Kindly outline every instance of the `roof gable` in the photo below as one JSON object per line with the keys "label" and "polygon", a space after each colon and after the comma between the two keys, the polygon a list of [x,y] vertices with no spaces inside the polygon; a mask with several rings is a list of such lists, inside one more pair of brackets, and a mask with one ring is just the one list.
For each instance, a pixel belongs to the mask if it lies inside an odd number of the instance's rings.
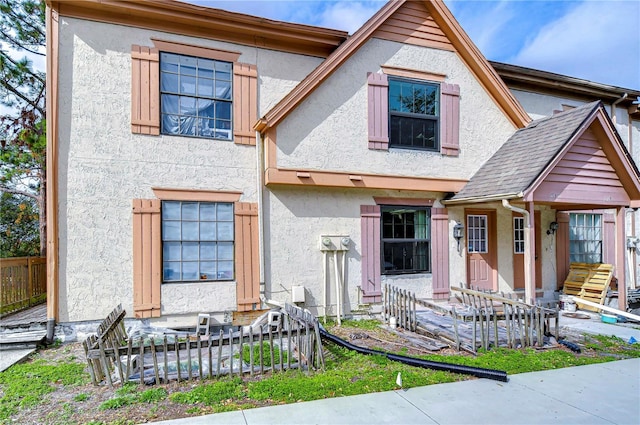
{"label": "roof gable", "polygon": [[637,168],[629,155],[600,102],[593,102],[571,110],[533,122],[527,127],[516,132],[476,173],[465,187],[453,197],[449,203],[478,202],[496,199],[522,198],[526,201],[573,204],[580,203],[594,205],[621,205],[640,198],[640,182]]}
{"label": "roof gable", "polygon": [[372,37],[378,37],[398,42],[438,48],[456,52],[500,108],[516,127],[521,128],[530,122],[530,118],[495,71],[466,34],[442,1],[436,0],[411,1],[405,0],[391,0],[346,41],[341,45],[312,72],[256,123],[255,128],[262,132],[274,127],[290,113],[348,59]]}

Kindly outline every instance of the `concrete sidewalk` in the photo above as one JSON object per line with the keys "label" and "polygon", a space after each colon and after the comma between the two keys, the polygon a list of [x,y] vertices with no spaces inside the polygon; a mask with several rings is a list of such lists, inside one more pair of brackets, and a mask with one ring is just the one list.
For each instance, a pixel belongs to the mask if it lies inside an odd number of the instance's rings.
{"label": "concrete sidewalk", "polygon": [[512,375],[507,383],[482,379],[412,388],[412,389],[343,397],[224,413],[159,422],[161,424],[422,424],[640,424],[640,359],[631,359],[600,364]]}

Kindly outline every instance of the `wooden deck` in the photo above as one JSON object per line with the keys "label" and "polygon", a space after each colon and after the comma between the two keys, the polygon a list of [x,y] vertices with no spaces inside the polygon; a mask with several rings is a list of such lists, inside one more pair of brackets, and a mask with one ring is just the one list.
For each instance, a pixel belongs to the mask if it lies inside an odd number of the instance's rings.
{"label": "wooden deck", "polygon": [[46,302],[33,307],[10,314],[4,317],[0,318],[0,329],[20,327],[26,327],[30,325],[45,325],[47,321],[47,317]]}

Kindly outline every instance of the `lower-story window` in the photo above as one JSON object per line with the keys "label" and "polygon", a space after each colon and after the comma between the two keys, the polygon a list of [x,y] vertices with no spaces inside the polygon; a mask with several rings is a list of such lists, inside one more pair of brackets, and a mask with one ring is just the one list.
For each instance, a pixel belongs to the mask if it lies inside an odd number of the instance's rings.
{"label": "lower-story window", "polygon": [[575,213],[571,213],[569,221],[569,242],[570,262],[595,263],[602,263],[602,214]]}
{"label": "lower-story window", "polygon": [[163,263],[163,282],[179,282],[232,280],[234,276],[234,216],[233,203],[198,202],[162,201],[162,241]]}
{"label": "lower-story window", "polygon": [[382,258],[383,262],[382,273],[388,274],[431,272],[430,243],[430,209],[425,207],[414,207],[382,206],[381,210]]}

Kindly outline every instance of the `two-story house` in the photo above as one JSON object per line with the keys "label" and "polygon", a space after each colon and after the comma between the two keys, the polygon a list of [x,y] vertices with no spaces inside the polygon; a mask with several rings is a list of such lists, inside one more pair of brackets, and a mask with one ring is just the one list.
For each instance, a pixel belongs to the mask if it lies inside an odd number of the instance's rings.
{"label": "two-story house", "polygon": [[[194,323],[197,313],[209,313],[221,322],[230,322],[234,312],[253,312],[294,300],[319,316],[375,312],[385,283],[409,289],[425,299],[448,299],[451,286],[463,283],[506,292],[524,290],[525,298],[552,297],[560,281],[555,271],[568,265],[569,242],[557,211],[612,210],[612,235],[604,261],[615,263],[618,280],[625,281],[625,209],[640,202],[638,172],[603,105],[594,102],[535,122],[441,1],[390,1],[351,36],[339,31],[281,22],[173,1],[147,2],[90,0],[83,2],[47,1],[48,215],[48,315],[50,323],[99,320],[120,302],[131,316],[173,325]],[[547,235],[551,223],[557,223],[558,232]]]}

